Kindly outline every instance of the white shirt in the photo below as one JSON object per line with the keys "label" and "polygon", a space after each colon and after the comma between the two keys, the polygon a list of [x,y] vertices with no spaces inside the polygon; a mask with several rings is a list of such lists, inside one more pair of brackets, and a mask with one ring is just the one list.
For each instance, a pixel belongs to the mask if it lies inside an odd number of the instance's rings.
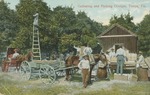
{"label": "white shirt", "polygon": [[137,62],[138,64],[143,63],[144,63],[144,59],[143,55],[140,55],[138,61]]}
{"label": "white shirt", "polygon": [[15,52],[12,57],[14,59],[20,54],[16,52]]}
{"label": "white shirt", "polygon": [[92,53],[92,49],[89,47],[85,47],[83,51],[84,55],[88,55]]}
{"label": "white shirt", "polygon": [[117,49],[116,53],[116,57],[117,55],[121,55],[125,56],[125,50],[121,48],[120,48],[118,49]]}
{"label": "white shirt", "polygon": [[78,65],[79,69],[90,69],[90,64],[89,60],[86,60],[84,59],[80,61]]}
{"label": "white shirt", "polygon": [[34,16],[34,20],[33,25],[37,25],[38,27],[38,18],[39,14],[37,13],[32,16]]}
{"label": "white shirt", "polygon": [[81,48],[77,47],[74,46],[74,47],[77,51],[78,52],[82,51],[81,50]]}
{"label": "white shirt", "polygon": [[111,51],[109,54],[110,58],[117,56],[116,55],[114,51]]}
{"label": "white shirt", "polygon": [[101,60],[99,61],[98,62],[98,67],[104,67],[105,66],[105,62],[104,64]]}

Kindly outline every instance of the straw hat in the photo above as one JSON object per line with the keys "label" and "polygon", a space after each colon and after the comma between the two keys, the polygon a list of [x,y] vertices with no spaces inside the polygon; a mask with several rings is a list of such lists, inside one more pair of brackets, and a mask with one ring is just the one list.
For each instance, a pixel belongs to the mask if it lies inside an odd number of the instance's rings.
{"label": "straw hat", "polygon": [[142,51],[139,51],[139,54],[142,54]]}
{"label": "straw hat", "polygon": [[18,52],[18,49],[14,49],[15,52]]}
{"label": "straw hat", "polygon": [[108,49],[106,52],[107,53],[109,53]]}
{"label": "straw hat", "polygon": [[114,48],[111,48],[111,50],[114,50]]}
{"label": "straw hat", "polygon": [[90,57],[87,55],[83,55],[83,58]]}

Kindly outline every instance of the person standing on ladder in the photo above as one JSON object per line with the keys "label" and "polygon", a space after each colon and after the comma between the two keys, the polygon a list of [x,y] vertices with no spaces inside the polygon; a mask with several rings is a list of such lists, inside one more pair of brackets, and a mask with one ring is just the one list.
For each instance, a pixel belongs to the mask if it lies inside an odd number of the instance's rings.
{"label": "person standing on ladder", "polygon": [[34,19],[33,25],[34,27],[34,31],[38,31],[38,21],[39,13],[37,11],[37,13],[33,15]]}
{"label": "person standing on ladder", "polygon": [[38,22],[39,14],[37,11],[33,16],[34,17],[33,26],[33,39],[32,48],[33,56],[34,54],[33,60],[41,60],[41,54],[40,47],[39,34],[39,26]]}

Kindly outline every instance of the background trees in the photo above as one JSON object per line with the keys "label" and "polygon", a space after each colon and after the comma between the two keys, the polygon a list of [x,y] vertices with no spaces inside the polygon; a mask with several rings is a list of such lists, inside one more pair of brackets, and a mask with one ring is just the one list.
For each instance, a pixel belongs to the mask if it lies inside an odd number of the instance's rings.
{"label": "background trees", "polygon": [[[50,22],[51,14],[50,16],[51,12],[51,11],[48,6],[47,6],[45,2],[42,2],[42,0],[20,0],[20,2],[16,7],[16,11],[18,19],[19,25],[19,29],[17,35],[15,39],[16,40],[11,43],[12,48],[13,47],[17,47],[21,49],[22,50],[26,50],[31,49],[32,45],[33,22],[33,16],[37,11],[40,15],[39,16],[39,27],[40,37],[41,47],[42,47],[47,44],[48,37],[50,33],[50,31],[51,23],[50,25],[51,20]],[[45,47],[44,48],[45,50]]]}
{"label": "background trees", "polygon": [[138,23],[138,32],[137,32],[139,40],[139,45],[138,43],[139,50],[143,52],[145,56],[150,56],[150,24],[149,26],[150,22],[150,14],[147,15],[146,14],[143,20],[139,25]]}
{"label": "background trees", "polygon": [[[69,45],[83,45],[87,43],[93,47],[95,47],[97,41],[96,37],[105,30],[108,26],[105,26],[100,23],[97,22],[90,19],[85,12],[79,11],[81,12],[75,13],[75,12],[72,7],[67,7],[58,6],[52,9],[49,7],[47,5],[43,0],[20,0],[20,3],[16,6],[16,10],[12,10],[8,8],[8,4],[1,0],[0,3],[0,49],[5,52],[7,47],[15,47],[19,48],[24,52],[31,48],[32,46],[33,21],[33,16],[37,11],[39,14],[39,27],[40,37],[41,51],[45,53],[48,53],[48,57],[51,52],[55,51],[59,53],[65,52]],[[149,38],[150,27],[148,26],[150,23],[150,16],[146,15],[142,22],[136,25],[133,21],[134,17],[131,16],[130,13],[126,13],[128,14],[122,14],[119,16],[114,15],[114,16],[110,18],[110,22],[109,26],[115,23],[117,23],[138,34],[139,38],[139,42],[138,49],[146,53],[150,51]]]}
{"label": "background trees", "polygon": [[[47,52],[51,53],[53,51],[59,52],[63,52],[67,49],[69,45],[84,45],[82,44],[87,43],[93,46],[95,45],[97,38],[96,40],[96,35],[100,34],[103,30],[103,28],[102,24],[96,22],[91,20],[86,14],[85,12],[78,12],[76,15],[75,12],[72,7],[66,7],[58,6],[52,10],[48,7],[46,3],[41,0],[20,0],[20,2],[16,7],[16,11],[13,11],[16,18],[12,18],[12,20],[16,20],[14,21],[18,22],[13,24],[17,26],[15,33],[11,32],[14,36],[9,35],[6,39],[11,42],[6,45],[6,46],[10,45],[10,47],[15,47],[19,48],[24,52],[32,47],[32,42],[33,22],[33,16],[37,11],[39,14],[39,24],[40,40],[41,48],[42,52],[49,53]],[[12,36],[13,40],[11,41],[7,39],[11,38]],[[7,5],[4,1],[2,5]],[[1,14],[4,16],[7,14]],[[11,19],[11,17],[13,16],[9,15]],[[4,32],[7,34],[9,33]],[[1,39],[3,39],[2,36]]]}
{"label": "background trees", "polygon": [[0,45],[1,43],[0,48],[1,51],[7,50],[5,49],[10,45],[11,41],[13,41],[17,31],[18,31],[18,18],[17,20],[16,12],[13,10],[9,9],[7,4],[2,0],[1,2],[0,0]]}
{"label": "background trees", "polygon": [[133,16],[130,15],[130,13],[126,14],[122,14],[119,16],[113,15],[115,16],[111,17],[110,21],[110,25],[115,24],[113,23],[117,23],[121,25],[131,31],[136,32],[137,27],[136,26],[133,21],[134,17],[133,19]]}

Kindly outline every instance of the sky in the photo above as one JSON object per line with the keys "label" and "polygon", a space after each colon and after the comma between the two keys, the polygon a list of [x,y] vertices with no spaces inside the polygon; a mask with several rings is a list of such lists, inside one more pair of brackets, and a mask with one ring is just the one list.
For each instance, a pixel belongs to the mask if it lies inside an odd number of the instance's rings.
{"label": "sky", "polygon": [[[83,11],[88,14],[86,15],[89,17],[93,20],[102,23],[104,25],[108,25],[109,23],[110,18],[114,16],[112,15],[120,16],[122,14],[127,14],[129,11],[131,15],[132,16],[134,17],[133,22],[136,24],[141,22],[146,14],[150,14],[150,0],[42,0],[47,3],[48,6],[52,9],[58,6],[64,6],[62,7],[68,6],[73,8],[76,13],[80,12],[78,11]],[[15,9],[15,4],[16,6],[19,2],[19,0],[3,0],[7,3],[9,3],[8,5],[11,9]]]}

